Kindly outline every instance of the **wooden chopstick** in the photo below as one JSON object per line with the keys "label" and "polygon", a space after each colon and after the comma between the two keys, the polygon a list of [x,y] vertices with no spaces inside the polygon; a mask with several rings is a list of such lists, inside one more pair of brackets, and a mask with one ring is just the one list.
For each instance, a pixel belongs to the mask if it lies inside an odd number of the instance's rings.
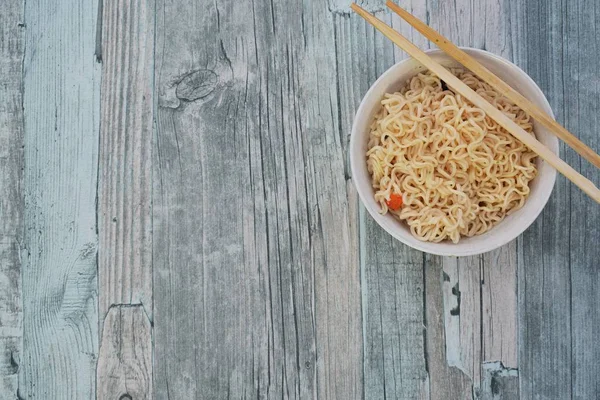
{"label": "wooden chopstick", "polygon": [[386,24],[354,3],[350,7],[358,14],[401,48],[443,80],[456,91],[478,107],[510,133],[566,177],[597,202],[600,203],[600,190],[589,180],[580,174],[535,138],[520,127],[513,121],[471,89],[459,79],[418,48],[406,38]]}
{"label": "wooden chopstick", "polygon": [[539,122],[567,144],[583,157],[598,168],[600,168],[600,156],[538,107],[523,96],[499,78],[473,58],[445,37],[405,10],[394,3],[390,0],[386,4],[387,6],[450,56],[473,72],[477,76],[489,84],[499,92],[518,106]]}

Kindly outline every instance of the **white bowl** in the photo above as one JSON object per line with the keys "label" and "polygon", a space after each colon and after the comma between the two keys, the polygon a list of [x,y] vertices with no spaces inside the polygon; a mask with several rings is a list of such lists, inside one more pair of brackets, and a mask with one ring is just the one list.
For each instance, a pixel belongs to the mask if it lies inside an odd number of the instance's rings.
{"label": "white bowl", "polygon": [[[389,214],[380,215],[380,206],[375,200],[370,175],[367,170],[366,155],[370,128],[374,115],[380,107],[380,101],[385,93],[398,91],[405,85],[407,80],[426,68],[412,58],[400,62],[384,72],[370,88],[363,99],[356,113],[353,125],[350,143],[350,157],[352,176],[359,195],[366,208],[378,224],[395,238],[411,247],[429,253],[446,256],[464,256],[480,254],[497,248],[514,239],[529,227],[541,212],[550,197],[556,178],[556,171],[542,159],[536,158],[538,176],[530,182],[531,192],[523,208],[506,217],[503,221],[484,234],[472,237],[463,237],[455,244],[448,240],[438,243],[424,242],[414,237],[405,223],[399,221]],[[550,105],[541,90],[531,78],[521,69],[507,60],[488,52],[476,49],[464,48],[464,50],[495,74],[539,107],[549,115],[554,117]],[[534,121],[534,131],[537,139],[557,155],[559,147],[558,139],[540,124]],[[440,50],[426,52],[437,62],[448,67],[456,67],[461,66]]]}

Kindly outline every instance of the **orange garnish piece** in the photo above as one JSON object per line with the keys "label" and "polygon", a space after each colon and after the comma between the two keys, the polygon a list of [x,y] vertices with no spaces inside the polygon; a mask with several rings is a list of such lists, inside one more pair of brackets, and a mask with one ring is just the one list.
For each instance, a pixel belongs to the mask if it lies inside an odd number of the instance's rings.
{"label": "orange garnish piece", "polygon": [[403,199],[401,194],[391,193],[390,198],[386,203],[389,208],[390,209],[394,211],[395,211],[401,208],[403,204]]}

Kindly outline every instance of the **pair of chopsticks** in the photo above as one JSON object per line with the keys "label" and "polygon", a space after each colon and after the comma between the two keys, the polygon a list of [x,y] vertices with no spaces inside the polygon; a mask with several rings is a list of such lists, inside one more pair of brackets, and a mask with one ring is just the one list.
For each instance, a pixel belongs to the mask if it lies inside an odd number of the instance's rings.
{"label": "pair of chopsticks", "polygon": [[[426,67],[460,94],[470,101],[476,106],[482,109],[496,122],[566,177],[597,202],[600,203],[600,190],[593,183],[575,170],[540,142],[536,138],[525,131],[493,105],[489,103],[450,72],[418,48],[406,38],[379,19],[369,13],[353,2],[351,8],[368,22],[410,55]],[[490,71],[446,38],[400,7],[388,0],[386,5],[444,51],[526,112],[594,165],[600,169],[600,156],[578,139],[539,108],[513,89]]]}

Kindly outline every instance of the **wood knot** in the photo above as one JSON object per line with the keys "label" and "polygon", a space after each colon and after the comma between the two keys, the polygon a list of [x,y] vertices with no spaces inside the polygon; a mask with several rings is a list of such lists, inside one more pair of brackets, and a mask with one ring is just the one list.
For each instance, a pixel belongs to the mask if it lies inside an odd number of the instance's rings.
{"label": "wood knot", "polygon": [[119,400],[132,400],[132,397],[128,394],[124,394],[119,397]]}
{"label": "wood knot", "polygon": [[180,100],[193,101],[207,96],[215,89],[218,80],[217,74],[211,70],[204,69],[194,71],[186,75],[178,84],[176,90],[176,95]]}

